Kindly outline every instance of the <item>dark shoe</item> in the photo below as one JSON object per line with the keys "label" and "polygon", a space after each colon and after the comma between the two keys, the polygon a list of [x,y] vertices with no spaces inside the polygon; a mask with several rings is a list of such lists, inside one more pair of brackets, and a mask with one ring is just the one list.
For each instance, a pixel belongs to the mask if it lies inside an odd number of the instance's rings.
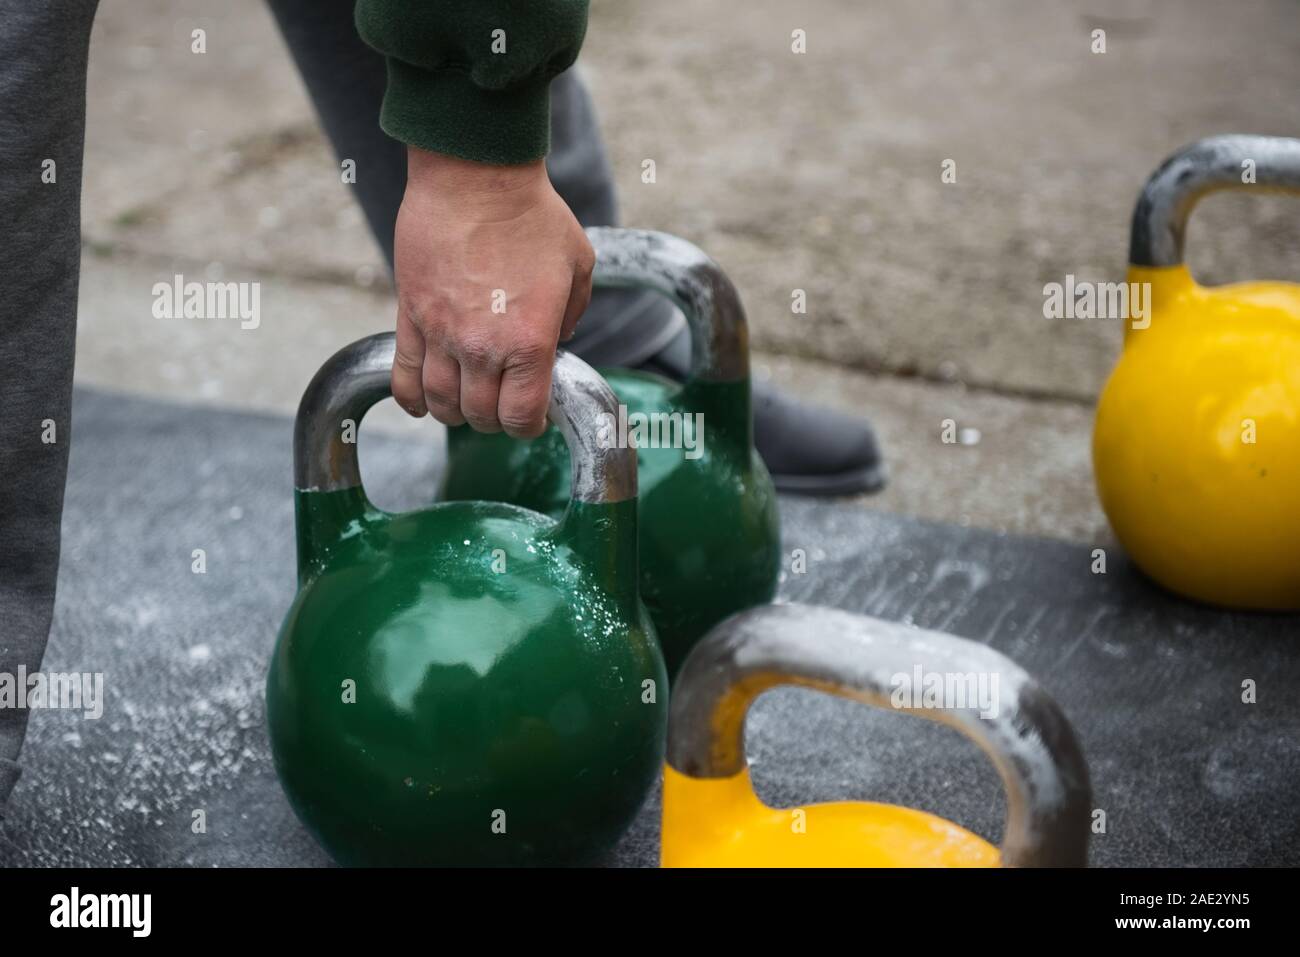
{"label": "dark shoe", "polygon": [[[886,469],[873,429],[865,420],[820,407],[804,404],[779,392],[769,384],[755,380],[752,391],[756,449],[766,465],[778,491],[809,496],[836,496],[878,491],[886,484]],[[690,346],[689,335],[684,328],[666,347],[646,361],[634,366],[679,381],[684,379],[689,369]]]}

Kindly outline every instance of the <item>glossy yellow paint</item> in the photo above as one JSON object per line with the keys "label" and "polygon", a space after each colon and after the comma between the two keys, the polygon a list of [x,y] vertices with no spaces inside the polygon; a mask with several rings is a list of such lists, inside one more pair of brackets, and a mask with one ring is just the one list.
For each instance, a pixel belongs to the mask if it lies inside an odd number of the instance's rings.
{"label": "glossy yellow paint", "polygon": [[1237,608],[1284,610],[1300,608],[1300,285],[1265,280],[1214,287],[1199,286],[1184,265],[1165,267],[1130,267],[1128,282],[1151,283],[1150,326],[1141,329],[1127,323],[1124,350],[1099,399],[1093,439],[1094,468],[1100,501],[1122,545],[1146,574],[1173,591],[1209,603]]}
{"label": "glossy yellow paint", "polygon": [[748,769],[728,778],[695,779],[664,765],[662,867],[998,867],[1000,852],[985,840],[955,824],[925,812],[887,804],[860,802],[839,802],[776,810],[762,803],[752,789]]}

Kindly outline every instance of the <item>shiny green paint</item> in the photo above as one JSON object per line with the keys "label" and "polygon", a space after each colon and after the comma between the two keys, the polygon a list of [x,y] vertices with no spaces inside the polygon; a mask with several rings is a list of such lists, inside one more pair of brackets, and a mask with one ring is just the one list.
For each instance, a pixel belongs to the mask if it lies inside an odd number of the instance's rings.
{"label": "shiny green paint", "polygon": [[[583,861],[609,848],[631,822],[658,773],[665,741],[666,675],[651,622],[636,593],[635,502],[573,505],[561,522],[511,505],[481,502],[449,503],[394,516],[372,507],[360,488],[340,491],[296,493],[300,590],[285,620],[267,679],[268,722],[277,774],[299,817],[340,863],[351,865],[490,865],[557,864]],[[348,680],[355,682],[354,704],[343,702]],[[646,681],[654,682],[654,702],[646,703]],[[492,830],[503,810],[505,833]]]}
{"label": "shiny green paint", "polygon": [[[692,380],[683,386],[647,373],[614,369],[601,372],[629,413],[675,412],[704,414],[702,456],[688,460],[680,448],[638,448],[641,595],[653,617],[671,676],[692,647],[710,627],[736,611],[770,601],[775,594],[780,562],[779,525],[775,492],[765,467],[752,447],[749,382],[717,383]],[[493,498],[555,516],[562,513],[569,496],[569,456],[561,434],[553,427],[534,441],[517,441],[501,433],[486,435],[463,427],[449,430],[449,461],[440,497],[450,500]]]}

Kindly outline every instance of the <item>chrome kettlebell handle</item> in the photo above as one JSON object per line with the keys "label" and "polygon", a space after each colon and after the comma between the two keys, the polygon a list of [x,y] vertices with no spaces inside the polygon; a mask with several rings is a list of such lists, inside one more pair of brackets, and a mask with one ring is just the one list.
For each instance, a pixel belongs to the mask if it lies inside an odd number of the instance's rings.
{"label": "chrome kettlebell handle", "polygon": [[[296,416],[294,441],[295,487],[301,491],[335,491],[362,486],[355,442],[344,441],[346,419],[358,426],[368,409],[391,395],[391,373],[395,352],[395,333],[389,332],[369,336],[343,348],[324,363],[305,390]],[[562,350],[556,356],[547,418],[561,431],[568,446],[572,465],[572,499],[592,503],[614,503],[637,497],[637,470],[635,449],[621,449],[601,440],[603,424],[617,420],[618,400],[604,379],[582,360]]]}
{"label": "chrome kettlebell handle", "polygon": [[1249,187],[1300,194],[1300,139],[1252,135],[1221,135],[1200,140],[1174,153],[1148,179],[1139,197],[1132,219],[1129,261],[1134,266],[1159,267],[1180,265],[1184,260],[1184,242],[1186,225],[1194,207],[1207,194],[1221,190],[1248,187],[1242,180],[1243,162],[1251,159],[1255,164],[1255,183]]}
{"label": "chrome kettlebell handle", "polygon": [[[1090,790],[1086,764],[1069,724],[1057,705],[1021,667],[987,646],[943,633],[922,630],[829,608],[786,604],[757,607],[735,615],[715,627],[689,654],[675,682],[670,702],[667,762],[679,773],[695,778],[728,778],[745,771],[744,722],[749,706],[764,691],[783,684],[810,688],[891,710],[899,710],[951,726],[976,743],[996,766],[1008,797],[1008,813],[1001,849],[1003,866],[1085,866],[1089,832]],[[918,666],[927,674],[997,675],[1001,706],[992,717],[981,717],[979,704],[963,707],[893,706],[898,675],[912,676]]]}
{"label": "chrome kettlebell handle", "polygon": [[597,257],[592,281],[596,286],[651,288],[673,299],[685,312],[692,341],[691,378],[714,382],[733,382],[749,378],[748,323],[737,290],[718,264],[692,243],[670,234],[655,231],[594,226],[585,230]]}

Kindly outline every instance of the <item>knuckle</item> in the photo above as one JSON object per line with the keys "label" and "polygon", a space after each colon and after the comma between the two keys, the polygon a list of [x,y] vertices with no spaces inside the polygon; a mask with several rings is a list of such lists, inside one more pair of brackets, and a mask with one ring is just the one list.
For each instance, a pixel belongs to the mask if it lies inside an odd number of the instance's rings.
{"label": "knuckle", "polygon": [[515,363],[510,388],[503,391],[499,413],[502,426],[507,433],[517,438],[534,438],[544,432],[549,401],[549,363],[553,357],[553,350],[548,347],[526,363]]}
{"label": "knuckle", "polygon": [[494,390],[475,389],[471,388],[464,396],[460,404],[460,411],[475,429],[486,432],[501,431],[497,415],[498,396]]}
{"label": "knuckle", "polygon": [[426,308],[421,298],[403,294],[400,294],[399,309],[401,319],[417,330],[423,332],[429,323],[429,317],[433,312]]}
{"label": "knuckle", "polygon": [[431,401],[436,401],[440,404],[445,404],[458,398],[458,392],[453,383],[426,373],[422,383],[423,392]]}
{"label": "knuckle", "polygon": [[454,427],[464,425],[466,420],[457,410],[441,409],[431,410],[431,414],[434,419],[444,425],[450,427]]}
{"label": "knuckle", "polygon": [[528,439],[539,437],[545,430],[546,421],[544,416],[528,416],[521,413],[507,414],[503,412],[501,419],[501,426],[506,433],[515,438]]}
{"label": "knuckle", "polygon": [[548,339],[523,342],[517,345],[512,351],[505,364],[507,369],[526,373],[536,370],[548,368],[554,362],[555,344]]}
{"label": "knuckle", "polygon": [[499,412],[500,423],[508,430],[519,430],[531,428],[544,421],[548,403],[548,396],[536,389],[525,392],[512,391],[510,395],[504,397]]}
{"label": "knuckle", "polygon": [[459,410],[459,391],[452,384],[444,381],[437,381],[426,377],[423,387],[423,395],[425,403],[431,412],[438,410]]}
{"label": "knuckle", "polygon": [[398,348],[395,353],[394,358],[394,370],[397,371],[419,373],[423,364],[423,357]]}
{"label": "knuckle", "polygon": [[462,365],[475,370],[491,370],[500,366],[500,357],[498,348],[489,340],[478,337],[468,337],[460,340],[452,350],[456,358]]}
{"label": "knuckle", "polygon": [[458,410],[459,406],[458,397],[452,395],[445,389],[430,388],[426,386],[424,393],[424,401],[431,412],[437,410]]}

